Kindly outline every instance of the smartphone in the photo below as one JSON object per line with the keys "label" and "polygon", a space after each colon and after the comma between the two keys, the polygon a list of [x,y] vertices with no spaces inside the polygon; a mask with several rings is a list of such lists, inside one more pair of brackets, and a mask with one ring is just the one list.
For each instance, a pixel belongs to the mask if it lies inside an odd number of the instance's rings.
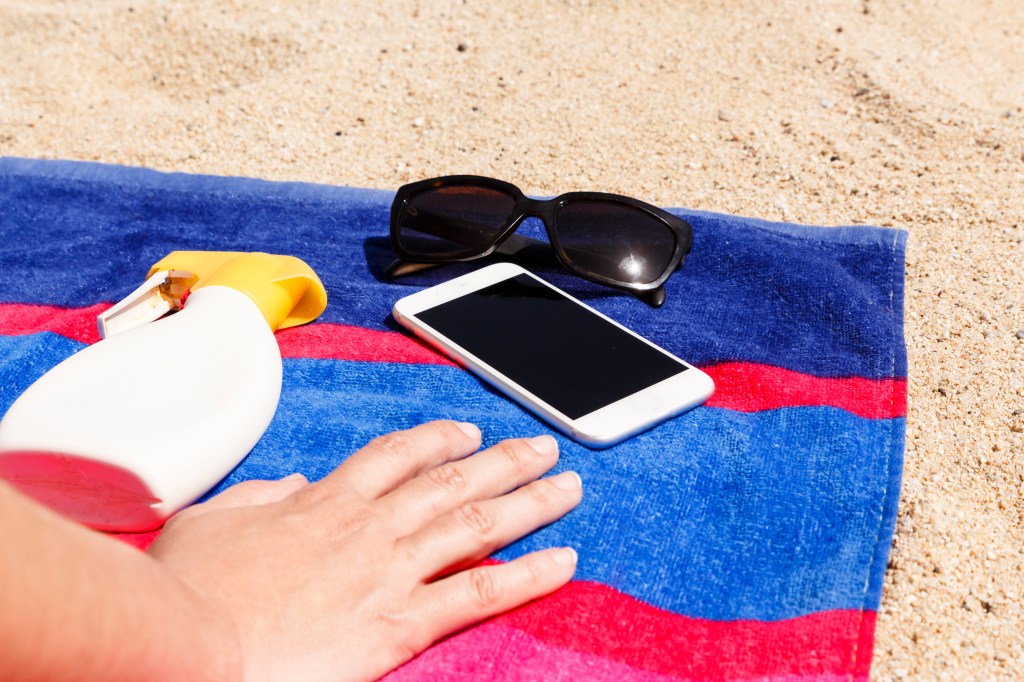
{"label": "smartphone", "polygon": [[398,300],[392,312],[398,322],[491,385],[573,439],[596,449],[610,446],[700,404],[712,395],[715,385],[708,375],[513,263],[497,263]]}

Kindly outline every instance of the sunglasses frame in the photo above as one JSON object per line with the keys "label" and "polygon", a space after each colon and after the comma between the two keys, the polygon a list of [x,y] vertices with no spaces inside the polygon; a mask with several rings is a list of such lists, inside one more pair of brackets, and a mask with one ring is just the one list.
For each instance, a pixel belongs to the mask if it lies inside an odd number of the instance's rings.
{"label": "sunglasses frame", "polygon": [[[435,265],[476,260],[494,254],[516,231],[527,217],[536,217],[543,222],[550,244],[559,263],[575,275],[599,284],[636,294],[656,307],[664,301],[663,284],[683,263],[692,246],[692,227],[684,220],[656,206],[627,196],[598,192],[570,192],[546,199],[535,199],[528,197],[515,185],[501,180],[473,175],[452,175],[423,180],[407,184],[399,188],[392,203],[390,217],[390,237],[392,247],[400,262]],[[628,283],[585,270],[574,264],[562,247],[558,239],[556,217],[559,210],[569,203],[593,201],[623,204],[641,211],[668,227],[675,236],[675,245],[667,265],[657,279],[644,283]],[[515,199],[513,209],[500,228],[495,239],[479,247],[452,254],[412,254],[402,247],[400,238],[402,213],[412,198],[427,191],[454,186],[468,186],[495,190]],[[519,236],[520,240],[537,241]]]}

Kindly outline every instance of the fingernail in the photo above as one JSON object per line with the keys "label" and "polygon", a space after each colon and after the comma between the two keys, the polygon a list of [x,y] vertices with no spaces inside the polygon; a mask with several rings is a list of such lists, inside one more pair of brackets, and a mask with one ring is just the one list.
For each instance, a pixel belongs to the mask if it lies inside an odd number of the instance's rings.
{"label": "fingernail", "polygon": [[527,444],[538,453],[547,456],[557,453],[558,449],[557,443],[553,437],[546,435],[541,435],[526,440]]}
{"label": "fingernail", "polygon": [[479,439],[481,436],[481,431],[476,425],[466,422],[455,422],[456,425],[464,434],[473,439]]}
{"label": "fingernail", "polygon": [[289,475],[280,480],[288,481],[301,480],[306,481],[306,477],[301,473],[297,472]]}
{"label": "fingernail", "polygon": [[582,482],[579,474],[574,471],[567,471],[554,476],[549,479],[554,485],[563,490],[568,491],[578,491],[582,486]]}
{"label": "fingernail", "polygon": [[571,547],[562,547],[553,551],[553,558],[556,563],[565,566],[574,566],[577,564],[578,558],[577,552]]}

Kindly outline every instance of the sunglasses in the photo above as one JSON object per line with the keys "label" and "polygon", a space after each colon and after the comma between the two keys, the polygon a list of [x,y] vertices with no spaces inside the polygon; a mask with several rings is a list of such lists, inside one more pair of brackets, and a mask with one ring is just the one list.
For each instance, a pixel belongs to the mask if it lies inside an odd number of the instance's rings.
{"label": "sunglasses", "polygon": [[[530,259],[553,252],[559,263],[578,277],[629,292],[657,308],[665,301],[664,282],[681,265],[692,245],[692,228],[687,222],[657,207],[629,197],[599,192],[572,192],[548,199],[532,199],[511,183],[479,176],[459,175],[424,180],[400,187],[391,206],[391,244],[398,259],[387,270],[393,278],[445,263],[462,262],[497,254],[516,259]],[[551,245],[514,233],[528,216],[542,219]]]}

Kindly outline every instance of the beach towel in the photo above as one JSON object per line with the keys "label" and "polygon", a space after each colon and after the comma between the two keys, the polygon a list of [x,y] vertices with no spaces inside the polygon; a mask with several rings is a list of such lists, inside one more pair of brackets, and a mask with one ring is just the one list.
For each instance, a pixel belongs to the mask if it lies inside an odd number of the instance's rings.
{"label": "beach towel", "polygon": [[[556,593],[447,638],[390,675],[392,680],[811,680],[866,679],[870,669],[875,622],[897,510],[905,427],[907,365],[902,323],[905,232],[864,226],[810,227],[671,208],[694,226],[693,252],[668,282],[665,306],[656,309],[629,295],[588,283],[547,265],[534,272],[712,375],[718,388],[709,403],[605,451],[590,450],[557,434],[562,455],[556,471],[576,469],[584,481],[583,502],[570,515],[496,553],[495,562],[558,544],[578,548],[576,579]],[[552,432],[549,427],[402,331],[389,316],[395,299],[483,264],[448,265],[391,282],[383,273],[391,258],[388,239],[390,191],[181,174],[79,162],[2,159],[0,171],[0,412],[49,368],[97,339],[95,315],[142,283],[149,266],[174,249],[260,251],[298,256],[314,267],[328,289],[329,305],[317,323],[276,334],[285,360],[282,399],[270,428],[247,458],[212,492],[251,478],[278,478],[296,471],[318,480],[374,436],[440,417],[475,422],[486,441]],[[143,547],[151,536],[123,538]]]}

